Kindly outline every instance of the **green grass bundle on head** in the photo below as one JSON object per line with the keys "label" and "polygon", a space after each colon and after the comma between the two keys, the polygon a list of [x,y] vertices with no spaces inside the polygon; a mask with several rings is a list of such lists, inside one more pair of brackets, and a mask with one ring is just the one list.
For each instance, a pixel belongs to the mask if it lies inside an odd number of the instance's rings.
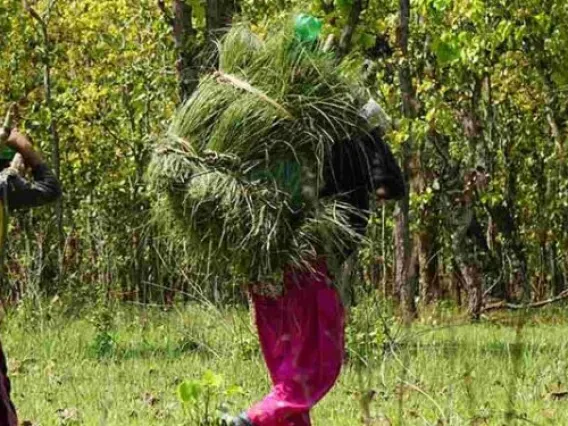
{"label": "green grass bundle on head", "polygon": [[323,184],[324,158],[334,144],[367,131],[366,124],[358,113],[365,100],[359,97],[356,88],[340,76],[335,60],[329,55],[295,41],[292,28],[282,28],[261,40],[243,25],[236,25],[219,44],[219,71],[202,76],[196,91],[178,111],[166,136],[156,147],[149,171],[150,181],[162,202],[157,203],[159,218],[168,218],[191,241],[197,256],[207,254],[212,265],[252,282],[277,281],[286,265],[308,268],[312,260],[317,256],[341,252],[359,238],[349,225],[347,216],[354,213],[351,207],[331,198],[321,199],[318,194]]}

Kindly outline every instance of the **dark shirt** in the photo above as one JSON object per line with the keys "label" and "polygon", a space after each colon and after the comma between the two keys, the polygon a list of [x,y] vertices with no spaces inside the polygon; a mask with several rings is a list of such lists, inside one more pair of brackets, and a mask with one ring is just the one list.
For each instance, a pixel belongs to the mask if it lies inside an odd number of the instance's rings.
{"label": "dark shirt", "polygon": [[[0,177],[0,199],[3,203],[7,200],[9,210],[23,209],[37,207],[56,201],[61,195],[61,188],[58,180],[47,165],[42,164],[32,169],[33,182],[15,174],[8,174]],[[6,170],[1,173],[7,173]]]}
{"label": "dark shirt", "polygon": [[379,129],[375,129],[368,133],[355,139],[344,141],[334,145],[331,152],[326,161],[324,172],[325,185],[319,196],[337,196],[339,200],[348,203],[356,209],[359,213],[351,215],[350,221],[354,229],[361,234],[365,233],[369,215],[370,197],[378,188],[383,187],[387,190],[387,199],[399,199],[404,196],[406,189],[402,173],[388,145],[384,142]]}

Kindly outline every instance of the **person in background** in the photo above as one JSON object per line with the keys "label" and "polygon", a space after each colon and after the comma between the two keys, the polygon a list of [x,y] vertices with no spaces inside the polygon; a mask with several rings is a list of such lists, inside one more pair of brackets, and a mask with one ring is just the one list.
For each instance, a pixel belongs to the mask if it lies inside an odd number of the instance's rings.
{"label": "person in background", "polygon": [[[16,210],[41,206],[56,201],[61,195],[61,188],[58,180],[33,147],[29,139],[16,130],[3,129],[4,134],[8,135],[5,147],[14,154],[19,154],[12,160],[4,155],[0,162],[0,242],[2,253],[4,252],[8,215]],[[6,357],[0,342],[0,426],[18,426],[18,420],[16,410],[10,396],[11,388],[10,381],[8,377]],[[16,171],[21,166],[15,164],[23,160],[23,165],[30,169],[33,180],[27,180]]]}
{"label": "person in background", "polygon": [[[329,271],[325,259],[319,259],[313,266],[313,271],[299,271],[289,268],[284,275],[285,295],[275,298],[253,293],[252,300],[262,350],[273,384],[271,392],[261,401],[237,417],[226,416],[222,424],[232,426],[311,426],[310,411],[331,389],[339,376],[344,359],[344,341],[345,311],[338,289],[330,283],[334,280]],[[325,160],[324,174],[325,184],[319,195],[323,197],[334,197],[353,206],[359,212],[351,216],[351,225],[359,234],[365,234],[372,197],[380,201],[402,198],[407,189],[400,169],[388,145],[383,141],[381,127],[370,124],[372,128],[366,135],[355,140],[342,141],[335,144]],[[370,123],[374,120],[384,121],[385,115],[376,102],[371,100],[360,113]],[[297,37],[310,37],[318,31],[308,31],[304,25],[298,31],[298,21],[310,25],[310,17],[303,14],[297,22]],[[351,247],[346,257],[355,251],[357,247]],[[311,20],[312,27],[317,27],[317,23]]]}

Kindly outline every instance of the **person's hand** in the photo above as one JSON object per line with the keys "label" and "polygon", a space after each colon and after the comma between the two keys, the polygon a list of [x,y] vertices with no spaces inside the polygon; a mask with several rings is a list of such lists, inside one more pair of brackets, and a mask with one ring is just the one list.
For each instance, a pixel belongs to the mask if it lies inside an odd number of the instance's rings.
{"label": "person's hand", "polygon": [[40,155],[34,150],[32,145],[30,141],[24,134],[20,133],[17,129],[13,129],[10,134],[6,143],[6,145],[13,149],[21,155],[25,164],[33,169],[41,164],[42,162]]}
{"label": "person's hand", "polygon": [[384,186],[380,186],[375,192],[375,194],[377,201],[381,202],[387,200],[388,198],[388,189]]}
{"label": "person's hand", "polygon": [[13,129],[10,134],[6,143],[9,147],[13,149],[19,153],[23,155],[28,152],[33,150],[32,145],[30,141],[24,134],[20,133],[17,129]]}

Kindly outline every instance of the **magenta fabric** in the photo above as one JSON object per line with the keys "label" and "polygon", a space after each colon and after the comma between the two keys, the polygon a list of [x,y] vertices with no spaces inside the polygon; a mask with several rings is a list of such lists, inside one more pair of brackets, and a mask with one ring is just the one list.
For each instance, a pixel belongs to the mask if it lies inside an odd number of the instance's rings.
{"label": "magenta fabric", "polygon": [[253,300],[261,347],[273,384],[272,390],[263,400],[252,407],[247,413],[255,426],[311,426],[310,409],[327,394],[338,378],[344,358],[344,330],[345,318],[344,309],[337,290],[331,286],[328,271],[324,261],[315,266],[315,272],[301,272],[287,271],[284,280],[286,291],[283,297],[276,299],[253,295]]}
{"label": "magenta fabric", "polygon": [[7,372],[7,364],[5,355],[1,343],[0,344],[0,426],[18,426],[18,421],[16,411],[14,405],[11,400],[10,395],[11,387]]}

